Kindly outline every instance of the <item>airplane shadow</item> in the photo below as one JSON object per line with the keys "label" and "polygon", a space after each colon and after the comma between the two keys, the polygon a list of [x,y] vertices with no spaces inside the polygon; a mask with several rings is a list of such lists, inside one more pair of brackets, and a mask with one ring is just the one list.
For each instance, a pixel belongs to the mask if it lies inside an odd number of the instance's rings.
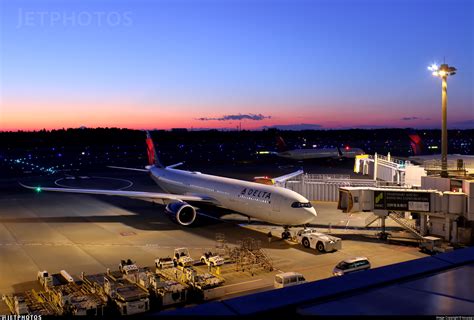
{"label": "airplane shadow", "polygon": [[368,234],[345,234],[331,233],[330,235],[346,240],[362,242],[379,243],[384,243],[405,246],[418,246],[418,242],[414,239],[405,239],[399,238],[393,239],[389,238],[388,240],[384,241],[385,240],[380,240],[377,236]]}
{"label": "airplane shadow", "polygon": [[[251,238],[261,241],[262,248],[269,247],[266,233],[238,226],[247,220],[219,220],[220,217],[229,213],[228,210],[213,209],[211,213],[205,213],[216,218],[210,218],[199,215],[196,220],[196,223],[189,227],[181,226],[170,219],[165,212],[165,206],[141,200],[126,198],[97,195],[77,195],[77,197],[83,197],[85,203],[90,196],[91,197],[118,209],[131,213],[126,215],[83,215],[41,216],[45,214],[36,212],[38,216],[34,217],[11,217],[5,218],[0,216],[0,223],[115,223],[120,223],[138,230],[149,231],[161,231],[182,230],[207,239],[216,239],[216,233],[223,233],[228,244],[237,244],[238,241],[247,238]],[[286,249],[294,246],[289,245],[278,246],[278,248]],[[53,195],[50,193],[44,193],[37,195],[41,197]],[[32,191],[21,189],[17,190],[22,193],[27,193]],[[37,201],[33,198],[27,202]],[[55,202],[57,202],[57,193],[55,196]]]}

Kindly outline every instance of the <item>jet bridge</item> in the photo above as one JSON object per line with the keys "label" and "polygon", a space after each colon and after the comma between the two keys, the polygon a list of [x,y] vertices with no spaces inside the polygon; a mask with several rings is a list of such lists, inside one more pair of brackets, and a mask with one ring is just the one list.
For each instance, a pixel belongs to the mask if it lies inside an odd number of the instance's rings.
{"label": "jet bridge", "polygon": [[[366,227],[381,219],[382,232],[381,237],[386,239],[385,226],[385,219],[389,217],[416,237],[420,239],[429,233],[428,226],[436,223],[443,222],[442,232],[444,232],[443,237],[448,241],[454,243],[458,243],[458,228],[457,223],[460,217],[469,220],[466,203],[468,199],[466,193],[456,192],[442,192],[435,190],[401,189],[366,187],[340,187],[339,192],[338,210],[339,209],[346,213],[360,212],[361,211],[373,212],[374,214],[368,217],[366,221]],[[417,213],[419,217],[419,223],[412,223],[418,221],[404,218],[404,212],[412,213]],[[427,223],[431,220],[430,224]]]}

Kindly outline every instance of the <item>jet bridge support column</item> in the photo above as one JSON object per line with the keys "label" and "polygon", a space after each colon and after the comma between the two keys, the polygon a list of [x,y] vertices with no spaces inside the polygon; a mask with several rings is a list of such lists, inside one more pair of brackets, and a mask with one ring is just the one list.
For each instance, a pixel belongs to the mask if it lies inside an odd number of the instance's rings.
{"label": "jet bridge support column", "polygon": [[382,230],[380,234],[380,239],[385,240],[388,238],[388,233],[386,231],[386,217],[384,216],[382,217],[381,218],[381,228]]}
{"label": "jet bridge support column", "polygon": [[451,222],[450,217],[446,216],[445,221],[445,239],[450,242],[451,242],[451,237],[450,239],[451,233]]}
{"label": "jet bridge support column", "polygon": [[459,241],[457,240],[458,236],[457,232],[458,228],[457,221],[455,220],[453,220],[452,227],[452,235],[451,235],[452,237],[450,242],[452,243],[456,243]]}
{"label": "jet bridge support column", "polygon": [[373,175],[374,173],[373,180],[376,181],[377,181],[377,177],[378,171],[377,173],[378,165],[378,157],[376,152],[374,155],[374,166]]}
{"label": "jet bridge support column", "polygon": [[427,234],[427,215],[423,214],[420,214],[420,233],[423,237],[424,236]]}
{"label": "jet bridge support column", "polygon": [[373,213],[379,217],[380,217],[381,223],[381,231],[378,235],[381,240],[387,240],[387,239],[389,235],[386,231],[386,219],[389,213],[388,210],[374,210]]}

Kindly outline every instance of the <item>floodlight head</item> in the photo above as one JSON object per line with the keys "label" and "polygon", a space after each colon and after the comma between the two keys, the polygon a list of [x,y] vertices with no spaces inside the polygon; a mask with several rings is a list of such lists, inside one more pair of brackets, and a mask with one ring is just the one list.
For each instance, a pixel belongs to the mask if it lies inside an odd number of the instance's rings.
{"label": "floodlight head", "polygon": [[432,75],[435,76],[442,78],[447,77],[447,76],[456,74],[457,69],[455,67],[449,66],[446,64],[441,64],[439,67],[435,64],[433,64],[427,68],[431,71],[432,71]]}

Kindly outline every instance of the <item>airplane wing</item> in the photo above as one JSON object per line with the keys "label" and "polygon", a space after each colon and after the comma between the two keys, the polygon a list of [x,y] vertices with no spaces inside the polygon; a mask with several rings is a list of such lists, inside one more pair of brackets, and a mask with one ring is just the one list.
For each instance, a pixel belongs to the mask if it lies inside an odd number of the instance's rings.
{"label": "airplane wing", "polygon": [[138,191],[109,190],[93,189],[86,189],[64,188],[42,187],[38,187],[30,186],[19,183],[23,187],[34,190],[38,192],[46,191],[59,192],[71,193],[88,194],[99,195],[120,196],[139,199],[144,200],[160,202],[164,204],[175,201],[182,201],[201,202],[216,203],[216,201],[210,197],[195,195],[180,195],[165,193],[146,192]]}

